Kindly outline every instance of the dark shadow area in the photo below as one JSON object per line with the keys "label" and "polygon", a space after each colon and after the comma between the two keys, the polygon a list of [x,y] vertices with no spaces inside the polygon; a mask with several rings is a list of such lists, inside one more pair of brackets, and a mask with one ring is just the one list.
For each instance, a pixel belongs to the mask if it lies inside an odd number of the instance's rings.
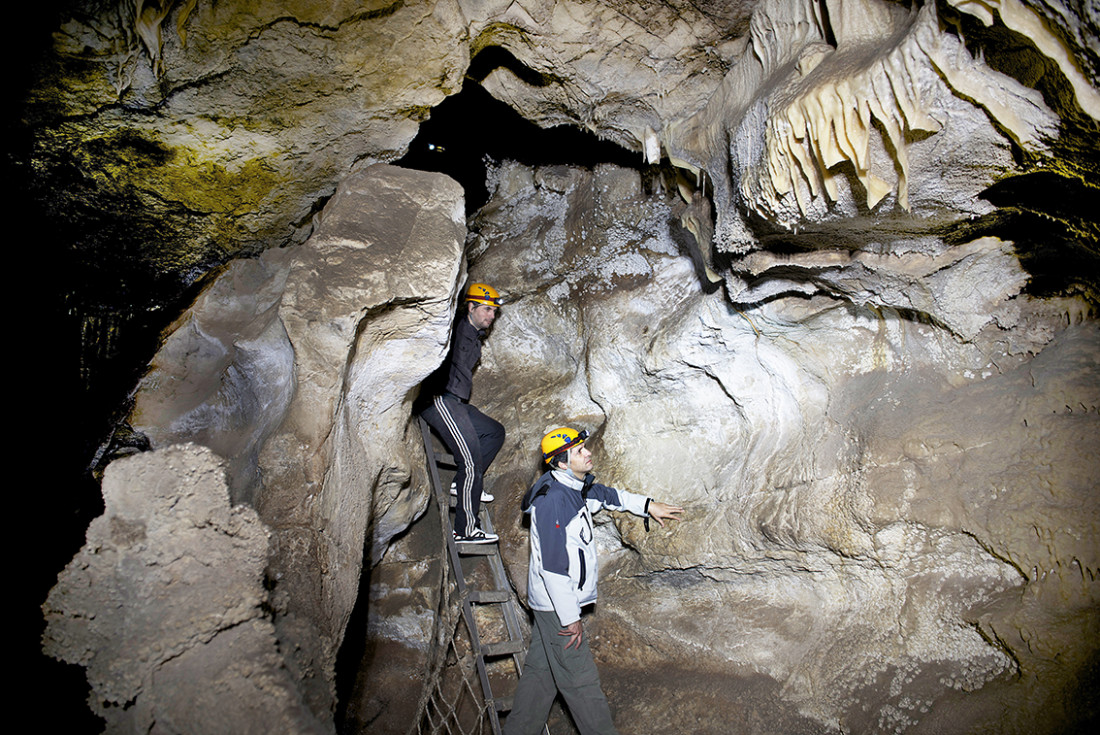
{"label": "dark shadow area", "polygon": [[[1080,109],[1070,83],[1056,63],[1044,55],[1029,38],[997,23],[987,27],[977,18],[960,12],[943,1],[936,3],[943,27],[963,40],[970,54],[982,57],[990,67],[1041,93],[1043,100],[1060,118],[1060,129],[1044,154],[1030,154],[1013,145],[1017,165],[1033,171],[1000,181],[983,192],[982,197],[999,208],[997,212],[958,226],[944,235],[948,242],[961,242],[991,234],[1014,243],[1022,264],[1031,276],[1028,293],[1041,297],[1082,294],[1095,304],[1100,301],[1100,190],[1096,184],[1100,175],[1100,125]],[[1059,29],[1048,26],[1057,36]]]}
{"label": "dark shadow area", "polygon": [[[425,511],[391,541],[382,560],[372,568],[370,561],[375,528],[368,528],[363,549],[364,566],[361,571],[356,603],[348,623],[335,665],[337,703],[335,715],[336,732],[345,735],[368,732],[385,734],[404,735],[414,720],[424,687],[428,682],[442,605],[439,597],[444,575],[448,574],[447,550],[443,542],[438,500],[434,494],[429,494]],[[429,621],[430,631],[420,630],[427,637],[415,641],[410,620]],[[404,620],[392,627],[384,621]]]}
{"label": "dark shadow area", "polygon": [[508,159],[532,166],[562,164],[592,168],[601,162],[640,170],[645,167],[641,153],[629,151],[616,144],[573,126],[560,126],[544,129],[525,119],[505,103],[494,98],[477,82],[495,68],[504,67],[532,86],[543,86],[549,81],[523,66],[507,52],[497,47],[484,49],[474,60],[462,90],[433,108],[429,119],[422,124],[406,155],[393,163],[406,168],[443,173],[457,180],[465,191],[467,216],[486,204],[489,194],[486,188],[486,158],[498,161]]}
{"label": "dark shadow area", "polygon": [[[360,670],[368,666],[371,660],[368,630],[368,613],[372,566],[367,562],[362,568],[358,584],[358,596],[346,628],[343,642],[338,652],[335,664],[337,707],[335,721],[337,733],[354,733],[358,731],[355,719],[351,714],[355,708],[348,705],[355,693]],[[364,560],[370,560],[370,537],[368,533],[363,553]]]}
{"label": "dark shadow area", "polygon": [[[62,0],[55,2],[12,6],[12,26],[17,29],[20,42],[6,46],[5,57],[14,71],[2,82],[11,100],[0,117],[3,130],[2,170],[7,211],[17,233],[11,244],[15,262],[8,275],[29,282],[25,288],[10,291],[17,298],[8,307],[13,315],[15,352],[26,361],[15,374],[28,378],[9,391],[33,396],[29,417],[19,419],[22,443],[16,476],[15,517],[31,524],[28,547],[15,572],[14,622],[15,703],[43,712],[48,729],[74,734],[103,732],[104,724],[85,704],[90,691],[82,668],[43,656],[40,640],[45,627],[41,606],[61,570],[81,547],[88,523],[103,512],[98,480],[87,470],[101,442],[109,432],[115,407],[126,397],[138,368],[118,360],[117,324],[111,324],[94,355],[82,349],[82,336],[98,328],[100,311],[73,296],[75,290],[112,289],[111,270],[103,264],[90,272],[69,247],[73,237],[86,237],[88,233],[44,206],[34,172],[28,164],[33,137],[27,123],[29,90],[53,68],[46,61],[52,45],[52,32],[80,3]],[[153,339],[164,324],[157,323],[146,331]]]}
{"label": "dark shadow area", "polygon": [[1049,170],[1007,178],[988,188],[981,196],[999,208],[995,212],[957,226],[943,235],[946,243],[957,244],[985,236],[994,236],[1013,243],[1021,264],[1030,275],[1027,293],[1040,298],[1079,294],[1096,304],[1100,301],[1100,189]]}
{"label": "dark shadow area", "polygon": [[1075,179],[1071,179],[1052,171],[1039,171],[1002,180],[991,186],[982,193],[982,198],[999,207],[1018,207],[1043,214],[1049,218],[1063,222],[1080,231],[1080,236],[1096,238],[1100,231],[1100,225],[1097,218],[1100,214],[1100,190]]}
{"label": "dark shadow area", "polygon": [[[987,27],[979,18],[955,9],[944,0],[940,0],[936,5],[943,29],[959,37],[974,57],[983,59],[989,67],[1014,79],[1023,85],[1039,92],[1048,106],[1069,126],[1085,126],[1095,130],[1097,124],[1081,110],[1076,101],[1072,87],[1058,65],[1037,48],[1030,38],[1008,28],[999,21]],[[1060,31],[1053,26],[1047,26],[1057,36]]]}

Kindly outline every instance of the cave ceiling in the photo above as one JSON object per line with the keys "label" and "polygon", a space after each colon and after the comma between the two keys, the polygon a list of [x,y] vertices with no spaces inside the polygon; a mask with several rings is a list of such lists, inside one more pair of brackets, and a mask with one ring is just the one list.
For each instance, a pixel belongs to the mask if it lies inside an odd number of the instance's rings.
{"label": "cave ceiling", "polygon": [[[714,227],[699,245],[741,302],[812,287],[778,278],[760,290],[761,268],[738,274],[736,257],[757,249],[859,248],[878,238],[934,236],[959,240],[1011,229],[1031,234],[1045,221],[1043,245],[1021,238],[1021,256],[1034,261],[1048,291],[1093,288],[1097,231],[1091,212],[1099,109],[1096,17],[1089,3],[953,0],[932,3],[886,0],[695,2],[451,2],[225,3],[73,2],[39,63],[25,99],[19,157],[33,202],[45,211],[74,266],[99,274],[106,288],[87,302],[161,303],[233,257],[302,241],[338,181],[355,166],[399,159],[435,106],[460,90],[468,72],[491,94],[540,126],[573,126],[634,153],[639,167],[664,163],[679,167],[684,198],[700,187],[709,200]],[[1056,275],[1050,233],[1075,266]]]}

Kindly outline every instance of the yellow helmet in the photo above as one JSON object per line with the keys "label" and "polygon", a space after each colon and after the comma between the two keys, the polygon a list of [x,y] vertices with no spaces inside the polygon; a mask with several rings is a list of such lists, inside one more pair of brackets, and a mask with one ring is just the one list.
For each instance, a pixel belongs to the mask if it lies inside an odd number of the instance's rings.
{"label": "yellow helmet", "polygon": [[493,287],[483,283],[473,283],[468,287],[465,300],[498,307],[502,304],[502,300],[498,293]]}
{"label": "yellow helmet", "polygon": [[562,452],[582,443],[589,437],[589,433],[586,429],[579,432],[566,426],[552,430],[543,437],[540,445],[544,460],[549,464],[553,464],[553,458]]}

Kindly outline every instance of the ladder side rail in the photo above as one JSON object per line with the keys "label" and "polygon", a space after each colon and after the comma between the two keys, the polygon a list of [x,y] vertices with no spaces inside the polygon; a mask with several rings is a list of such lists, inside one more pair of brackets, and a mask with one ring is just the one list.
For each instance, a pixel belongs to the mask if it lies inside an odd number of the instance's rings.
{"label": "ladder side rail", "polygon": [[[502,604],[502,613],[509,638],[513,640],[522,640],[526,637],[520,622],[520,612],[518,608],[518,601],[513,597],[506,602]],[[506,575],[502,559],[498,556],[488,558],[498,589],[511,591]],[[517,676],[521,674],[527,651],[521,651],[512,655],[516,665]]]}
{"label": "ladder side rail", "polygon": [[[493,695],[471,600],[461,563],[461,556],[452,534],[444,532],[448,548],[448,554],[462,603],[464,619],[471,639],[472,648],[492,731],[496,735],[502,734],[498,708],[498,699]],[[453,464],[441,461],[437,457],[432,440],[431,429],[423,417],[418,417],[430,479],[440,508],[443,524],[447,523],[451,499],[443,487],[438,468],[442,464],[448,468],[455,468]],[[520,621],[520,611],[518,601],[513,597],[501,605],[506,628],[510,640],[522,640],[524,636]],[[511,591],[498,544],[494,544],[494,548],[491,553],[486,554],[496,589],[503,591]],[[527,651],[521,650],[512,655],[518,678],[522,673]],[[487,509],[483,504],[479,516],[486,531],[495,532]],[[548,725],[544,725],[543,734],[550,735]],[[507,698],[509,710],[511,697],[499,699],[502,703]]]}
{"label": "ladder side rail", "polygon": [[[468,591],[460,555],[452,533],[447,533],[449,501],[449,493],[444,492],[438,469],[438,463],[433,444],[430,427],[422,417],[418,416],[427,465],[436,500],[440,507],[449,557],[462,604],[464,620],[470,637],[471,647],[482,690],[485,707],[489,711],[490,724],[494,735],[500,735],[501,727],[495,707],[495,700],[489,679],[479,633]],[[499,561],[499,551],[494,555]]]}
{"label": "ladder side rail", "polygon": [[494,698],[483,653],[479,632],[473,610],[473,605],[467,597],[463,602],[463,613],[468,632],[470,636],[472,650],[479,678],[482,688],[484,704],[490,713],[490,717],[496,735],[500,734],[500,726],[496,721],[494,706]]}
{"label": "ladder side rail", "polygon": [[[504,604],[502,611],[509,637],[514,640],[522,640],[525,635],[520,623],[520,613],[518,609],[518,601],[513,598]],[[511,586],[508,580],[506,571],[499,553],[488,557],[496,589],[511,591]],[[517,676],[521,674],[526,655],[525,650],[512,655],[516,666]],[[491,532],[495,532],[488,513],[484,511],[482,519],[485,529]]]}

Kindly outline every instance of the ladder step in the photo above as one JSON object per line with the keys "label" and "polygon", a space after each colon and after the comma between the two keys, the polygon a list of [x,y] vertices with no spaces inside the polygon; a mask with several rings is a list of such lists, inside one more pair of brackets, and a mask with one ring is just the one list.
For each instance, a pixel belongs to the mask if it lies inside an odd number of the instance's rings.
{"label": "ladder step", "polygon": [[493,702],[494,709],[499,712],[510,712],[513,704],[514,698],[510,696],[506,697],[495,698]]}
{"label": "ladder step", "polygon": [[481,650],[481,656],[488,657],[509,655],[525,651],[524,641],[510,640],[495,643],[482,645]]}
{"label": "ladder step", "polygon": [[511,598],[510,592],[505,590],[478,590],[471,593],[470,598],[472,602],[483,603],[503,603],[508,602]]}
{"label": "ladder step", "polygon": [[455,542],[460,555],[472,555],[489,556],[497,554],[496,542],[479,544],[471,543],[465,543]]}

